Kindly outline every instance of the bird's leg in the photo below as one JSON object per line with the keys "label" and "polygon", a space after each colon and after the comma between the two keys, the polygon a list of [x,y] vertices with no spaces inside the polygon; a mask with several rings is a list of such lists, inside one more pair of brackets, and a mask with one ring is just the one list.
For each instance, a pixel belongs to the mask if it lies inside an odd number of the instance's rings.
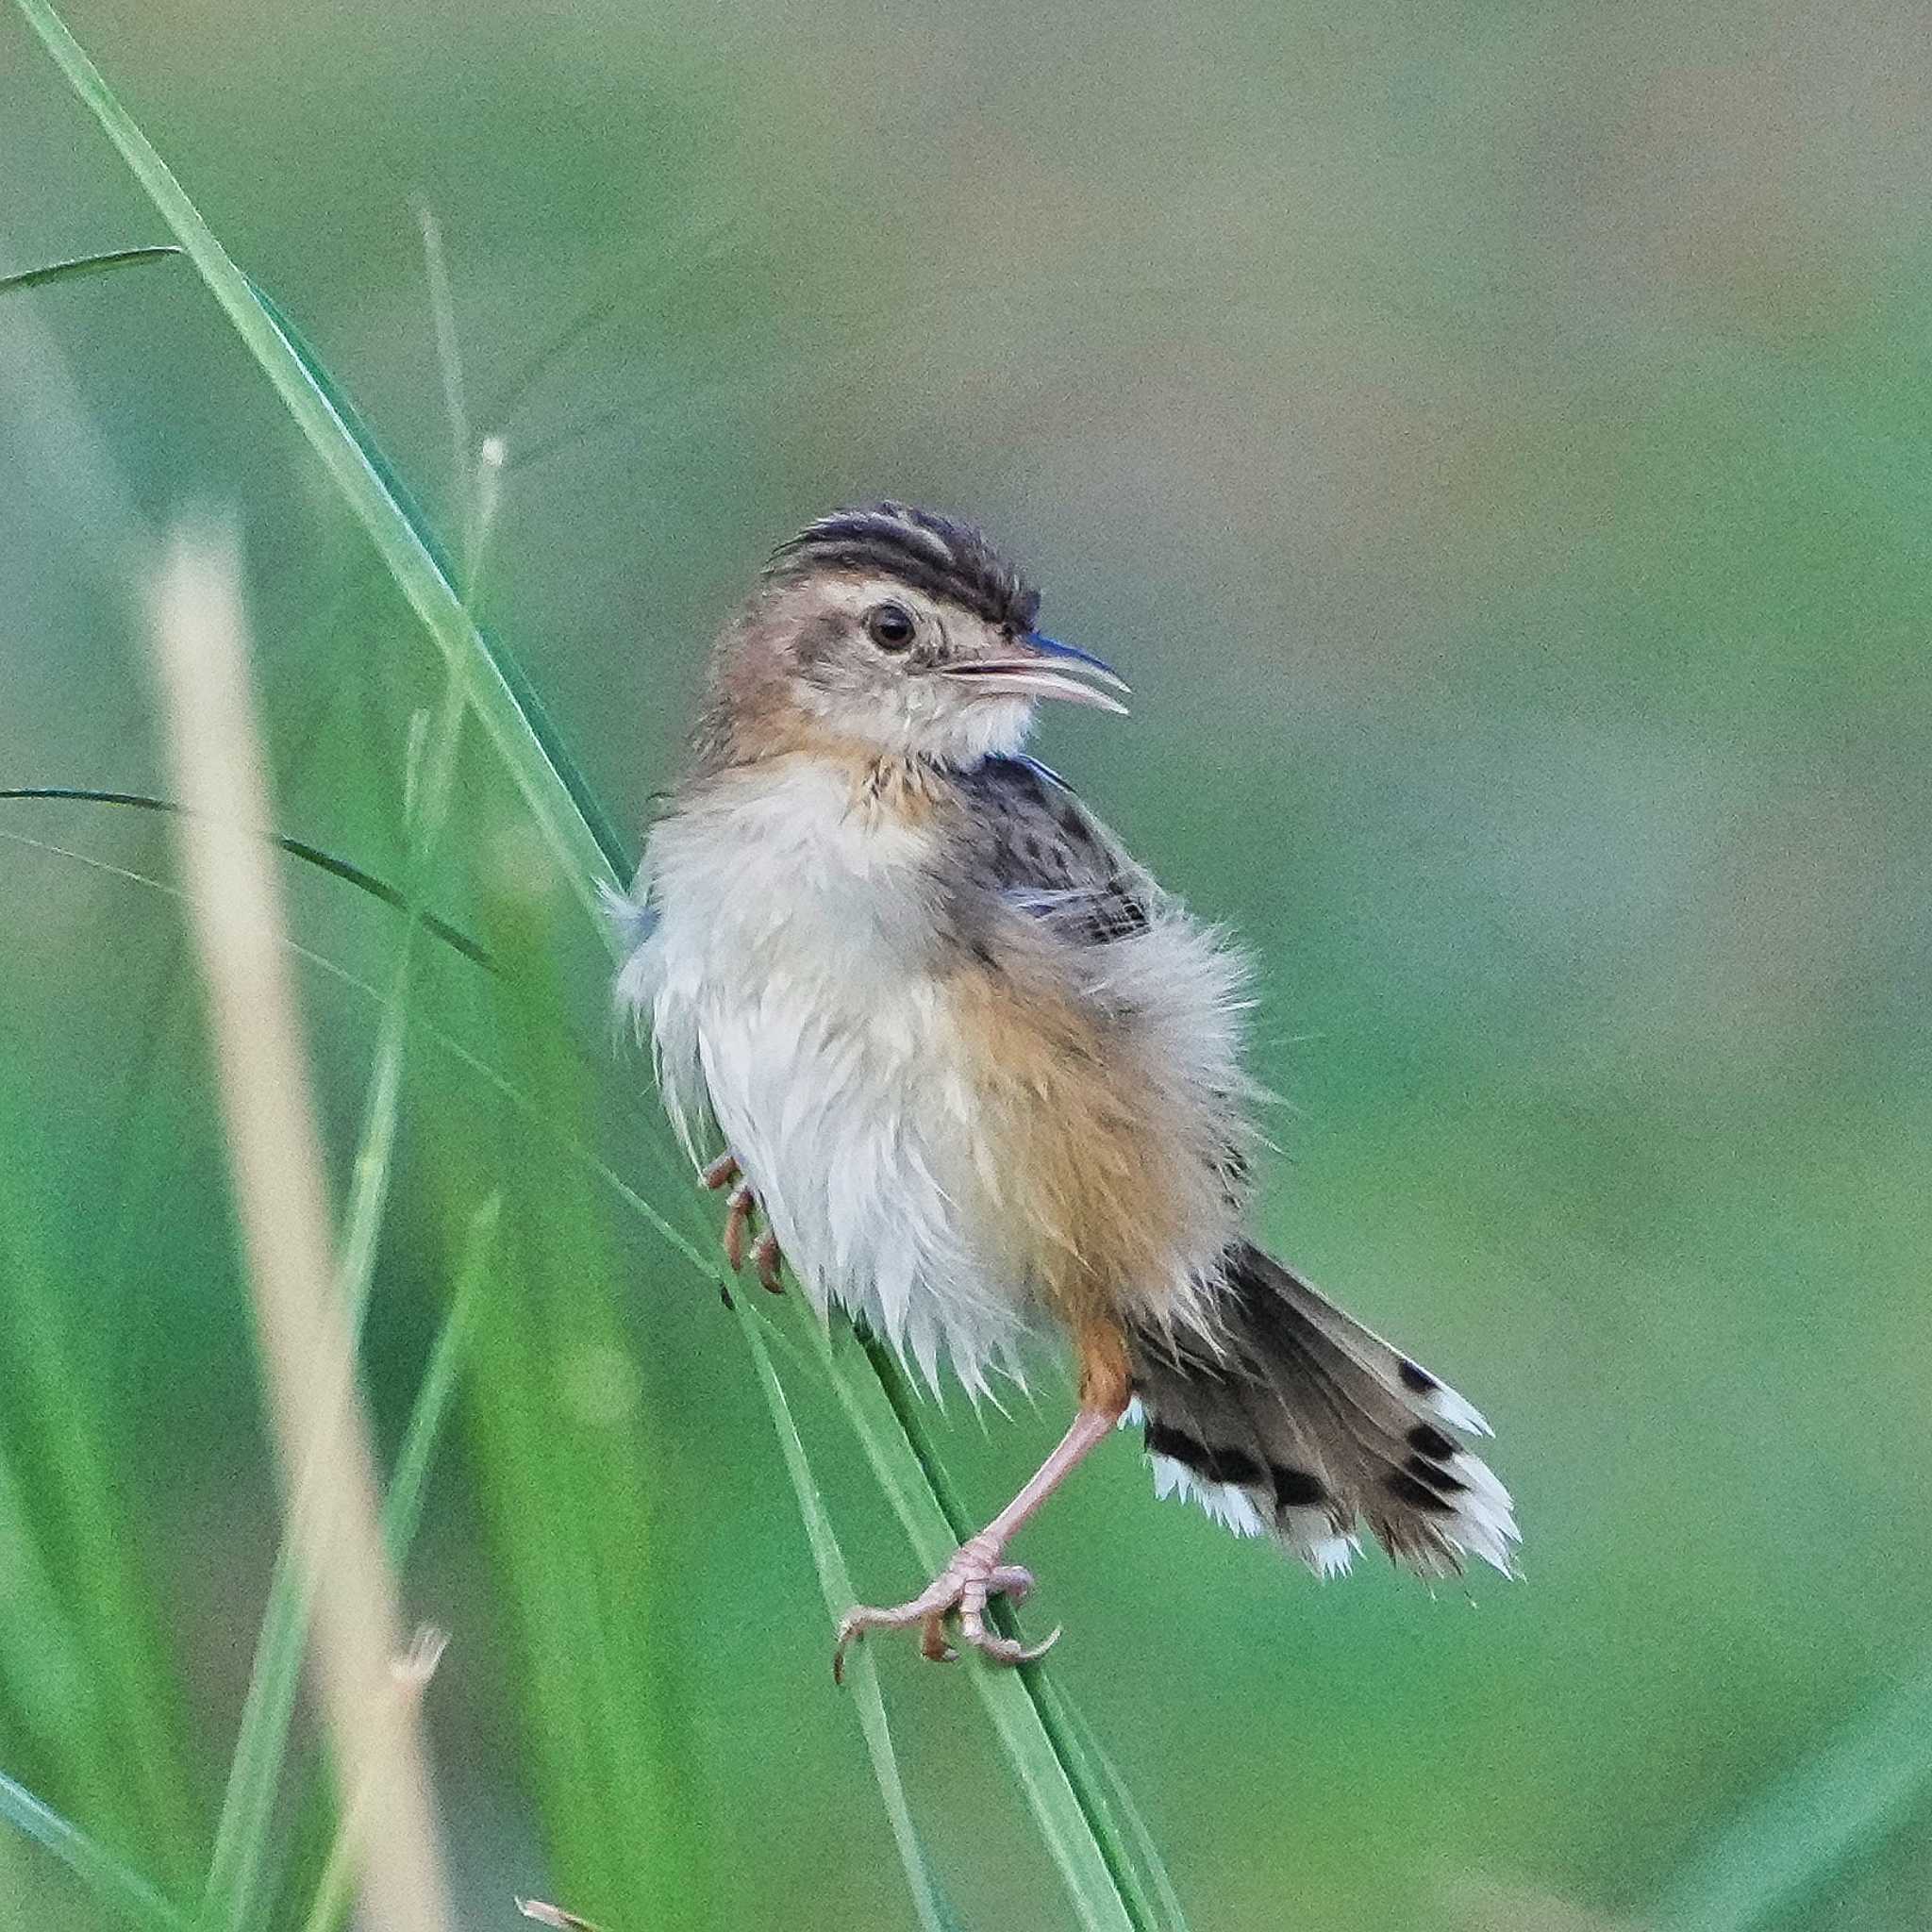
{"label": "bird's leg", "polygon": [[[731,1187],[722,1241],[726,1260],[734,1273],[741,1272],[746,1257],[745,1241],[760,1206],[734,1154],[726,1153],[703,1171],[703,1186],[713,1191]],[[783,1293],[782,1257],[775,1235],[768,1229],[751,1242],[750,1257],[760,1284],[771,1293]]]}
{"label": "bird's leg", "polygon": [[1080,1462],[1112,1430],[1125,1406],[1125,1394],[1113,1407],[1084,1402],[1067,1433],[1012,1501],[980,1532],[967,1541],[922,1593],[893,1607],[854,1607],[841,1620],[833,1663],[835,1682],[840,1680],[848,1645],[872,1630],[920,1627],[922,1654],[934,1662],[956,1659],[945,1632],[946,1618],[957,1612],[961,1640],[992,1661],[1008,1666],[1031,1661],[1045,1654],[1061,1634],[1058,1627],[1038,1645],[1027,1647],[990,1628],[985,1618],[990,1598],[1000,1594],[1016,1604],[1032,1589],[1033,1577],[1024,1568],[1001,1562],[1006,1545]]}

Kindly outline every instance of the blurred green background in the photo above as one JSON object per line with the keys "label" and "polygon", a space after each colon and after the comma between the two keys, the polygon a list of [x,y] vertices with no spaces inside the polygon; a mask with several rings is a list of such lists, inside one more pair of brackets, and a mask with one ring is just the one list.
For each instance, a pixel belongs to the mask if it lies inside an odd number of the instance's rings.
{"label": "blurred green background", "polygon": [[[1130,724],[1054,716],[1039,747],[1197,908],[1238,928],[1262,962],[1262,1073],[1291,1098],[1265,1199],[1268,1237],[1485,1408],[1524,1525],[1524,1581],[1426,1591],[1372,1560],[1326,1588],[1152,1493],[1124,1441],[1026,1535],[1056,1665],[1136,1792],[1196,1927],[1920,1926],[1932,1904],[1932,1544],[1927,844],[1932,751],[1932,40],[1922,9],[1854,5],[979,7],[491,5],[76,0],[69,20],[240,259],[301,324],[446,528],[457,515],[415,207],[445,228],[474,423],[510,452],[485,603],[614,812],[639,825],[674,767],[709,630],[771,545],[827,506],[891,493],[977,517],[1033,569],[1053,631],[1106,654],[1137,687]],[[513,1924],[512,1892],[559,1896],[610,1929],[911,1924],[769,1419],[718,1297],[423,1023],[509,1072],[685,1225],[642,1059],[609,1041],[598,936],[539,891],[493,760],[471,742],[439,903],[526,960],[514,998],[431,949],[370,1329],[372,1393],[391,1443],[422,1372],[469,1212],[504,1191],[500,1268],[405,1593],[454,1635],[429,1709],[465,1923]],[[108,807],[0,803],[0,1247],[11,1340],[0,1353],[0,1763],[161,1882],[192,1892],[249,1665],[278,1524],[195,988],[176,903],[72,854],[173,879],[164,826]],[[282,827],[395,876],[409,715],[438,691],[438,664],[192,272],[177,261],[0,301],[0,782],[161,790],[135,559],[185,504],[233,506],[243,522]],[[901,1648],[878,1656],[921,1824],[964,1924],[1026,1932],[1070,1921],[966,1684]],[[0,271],[164,236],[133,183],[10,8],[0,16]],[[899,1594],[916,1569],[833,1404],[798,1377],[801,1422],[861,1591]],[[1001,1501],[1062,1424],[1057,1371],[1006,1421],[953,1399],[935,1426],[976,1511]],[[304,986],[334,1143],[347,1168],[377,1014],[372,999],[314,965]],[[396,917],[299,867],[288,876],[301,942],[379,985]],[[92,1924],[92,1907],[36,1850],[0,1840],[0,1924]],[[543,1457],[575,1444],[605,1488],[546,1492]],[[76,1712],[137,1727],[90,1769]],[[559,1790],[605,1807],[573,1842]]]}

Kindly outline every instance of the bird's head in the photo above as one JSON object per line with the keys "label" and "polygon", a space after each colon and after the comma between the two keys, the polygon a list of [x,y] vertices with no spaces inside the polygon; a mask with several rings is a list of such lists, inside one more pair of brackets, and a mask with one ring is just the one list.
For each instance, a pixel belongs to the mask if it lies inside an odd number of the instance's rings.
{"label": "bird's head", "polygon": [[724,634],[714,664],[710,728],[718,749],[741,758],[784,741],[821,736],[882,755],[967,766],[989,755],[1014,751],[1025,741],[1038,700],[1055,697],[1123,714],[1124,684],[1098,658],[1043,635],[1035,627],[1040,597],[973,526],[907,505],[888,503],[832,513],[808,526],[774,553],[751,598]]}

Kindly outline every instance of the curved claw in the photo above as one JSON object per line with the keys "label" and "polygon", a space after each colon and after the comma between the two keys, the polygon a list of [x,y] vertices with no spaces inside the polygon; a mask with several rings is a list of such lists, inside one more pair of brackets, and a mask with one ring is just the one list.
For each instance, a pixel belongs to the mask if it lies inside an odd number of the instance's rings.
{"label": "curved claw", "polygon": [[741,1183],[730,1195],[722,1238],[722,1243],[726,1260],[734,1273],[741,1271],[745,1256],[745,1238],[750,1228],[757,1203],[749,1183]]}
{"label": "curved claw", "polygon": [[782,1256],[775,1235],[769,1230],[751,1241],[760,1204],[736,1155],[727,1152],[704,1170],[701,1179],[705,1189],[715,1191],[730,1186],[721,1243],[728,1265],[734,1273],[741,1272],[748,1253],[760,1283],[771,1293],[783,1293]]}
{"label": "curved claw", "polygon": [[768,1230],[752,1247],[751,1257],[758,1279],[766,1291],[775,1295],[785,1292],[781,1272],[782,1257],[776,1236]]}
{"label": "curved claw", "polygon": [[1036,1644],[1028,1646],[982,1628],[977,1636],[967,1633],[969,1641],[990,1659],[1008,1667],[1032,1663],[1044,1657],[1058,1641],[1063,1632],[1063,1626],[1057,1625],[1044,1639]]}

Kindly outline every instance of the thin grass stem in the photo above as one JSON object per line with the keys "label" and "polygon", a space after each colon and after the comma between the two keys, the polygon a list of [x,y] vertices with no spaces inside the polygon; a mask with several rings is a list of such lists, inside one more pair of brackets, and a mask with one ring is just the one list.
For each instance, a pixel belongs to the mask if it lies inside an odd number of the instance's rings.
{"label": "thin grass stem", "polygon": [[456,1388],[496,1239],[502,1201],[501,1193],[491,1193],[471,1217],[459,1255],[454,1288],[405,1430],[383,1508],[383,1533],[392,1564],[402,1565],[412,1546],[419,1526],[429,1468]]}
{"label": "thin grass stem", "polygon": [[[46,0],[15,2],[157,207],[307,439],[449,664],[473,663],[472,700],[541,838],[580,905],[598,918],[600,886],[627,876],[631,869],[624,841],[573,763],[516,661],[473,622],[425,523],[353,408],[296,331],[230,258],[158,155]],[[974,1674],[1085,1927],[1143,1931],[1155,1923],[1097,1785],[1088,1776],[1077,1745],[1025,1677]],[[949,1521],[942,1472],[905,1402],[907,1393],[890,1363],[875,1355],[864,1379],[833,1370],[841,1392],[853,1391],[854,1419],[881,1480],[898,1488],[908,1535],[940,1557],[963,1522],[955,1500]]]}
{"label": "thin grass stem", "polygon": [[[735,1307],[778,1439],[810,1547],[827,1609],[835,1618],[856,1599],[842,1553],[828,1518],[789,1403],[765,1341],[765,1323],[747,1294],[735,1297]],[[924,1932],[947,1932],[958,1921],[943,1900],[911,1815],[873,1659],[861,1652],[846,1674],[882,1801]]]}
{"label": "thin grass stem", "polygon": [[12,1778],[0,1772],[0,1816],[58,1857],[97,1898],[118,1909],[131,1922],[154,1932],[198,1932],[197,1922],[167,1900],[158,1890]]}
{"label": "thin grass stem", "polygon": [[[1154,1932],[1158,1919],[1085,1754],[1067,1724],[1063,1704],[1040,1663],[1011,1669],[976,1667],[969,1674],[1026,1797],[1039,1828],[1088,1932]],[[853,1424],[874,1472],[920,1561],[935,1572],[974,1529],[930,1442],[915,1394],[896,1357],[873,1338],[861,1338],[862,1356],[871,1373],[853,1374],[822,1324],[807,1324],[820,1359]]]}
{"label": "thin grass stem", "polygon": [[0,276],[0,295],[28,291],[62,281],[77,279],[128,266],[144,264],[178,256],[184,251],[171,243],[125,248],[74,258]]}

